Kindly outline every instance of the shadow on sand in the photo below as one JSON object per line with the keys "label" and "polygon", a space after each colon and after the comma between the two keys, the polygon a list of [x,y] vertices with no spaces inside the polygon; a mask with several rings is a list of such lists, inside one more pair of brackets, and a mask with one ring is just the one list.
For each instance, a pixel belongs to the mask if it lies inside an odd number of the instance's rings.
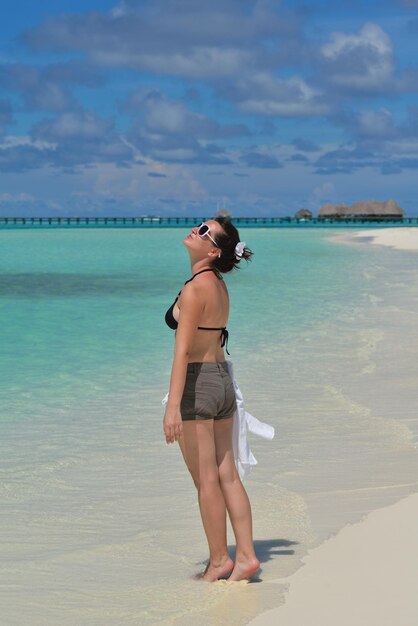
{"label": "shadow on sand", "polygon": [[[289,546],[297,545],[300,542],[277,538],[279,539],[255,540],[254,542],[254,546],[257,557],[261,564],[273,560],[276,556],[293,555],[296,551]],[[259,577],[263,569],[261,568],[251,578],[250,582],[254,583],[258,582],[262,582],[262,578]],[[228,551],[232,560],[235,561],[236,555],[236,545],[232,546],[228,546]],[[202,578],[209,564],[209,558],[203,562],[206,567],[204,572],[201,572],[192,577],[196,580]]]}

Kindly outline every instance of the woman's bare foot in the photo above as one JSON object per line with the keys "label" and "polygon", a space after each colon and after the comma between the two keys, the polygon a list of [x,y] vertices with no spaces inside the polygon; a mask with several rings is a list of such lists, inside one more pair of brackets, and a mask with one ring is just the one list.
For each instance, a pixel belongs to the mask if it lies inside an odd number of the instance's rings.
{"label": "woman's bare foot", "polygon": [[216,564],[209,563],[201,579],[209,582],[213,582],[219,579],[228,575],[233,570],[234,566],[234,562],[228,557],[226,560],[215,565]]}
{"label": "woman's bare foot", "polygon": [[247,579],[249,580],[256,572],[260,566],[260,561],[255,557],[245,561],[236,560],[234,568],[231,574],[227,581],[238,581]]}

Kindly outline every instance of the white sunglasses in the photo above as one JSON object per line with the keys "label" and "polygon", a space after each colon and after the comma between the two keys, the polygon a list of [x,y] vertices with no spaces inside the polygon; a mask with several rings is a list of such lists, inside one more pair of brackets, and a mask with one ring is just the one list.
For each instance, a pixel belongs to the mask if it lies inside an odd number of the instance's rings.
{"label": "white sunglasses", "polygon": [[210,237],[209,238],[213,243],[216,247],[219,247],[215,240],[212,237],[209,233],[210,233],[210,227],[207,223],[202,223],[202,224],[198,226],[197,232],[198,236],[202,238],[206,236]]}

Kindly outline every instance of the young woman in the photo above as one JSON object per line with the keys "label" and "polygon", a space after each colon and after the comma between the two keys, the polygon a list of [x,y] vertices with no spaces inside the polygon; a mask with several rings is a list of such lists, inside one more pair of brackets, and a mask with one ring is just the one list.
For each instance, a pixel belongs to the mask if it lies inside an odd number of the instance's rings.
{"label": "young woman", "polygon": [[[202,577],[209,582],[228,577],[230,582],[249,578],[259,569],[259,562],[255,554],[252,535],[252,518],[249,500],[236,469],[232,446],[232,417],[236,407],[235,395],[224,354],[228,338],[227,324],[229,312],[229,295],[221,274],[234,270],[242,259],[248,260],[253,253],[239,239],[239,234],[229,218],[219,217],[195,227],[183,242],[190,256],[192,277],[187,282],[166,314],[167,325],[176,330],[174,354],[168,399],[164,417],[163,428],[167,443],[178,441],[186,464],[197,489],[201,516],[209,547],[210,561]],[[229,555],[227,545],[226,510],[229,516],[236,540],[236,559],[234,564]]]}

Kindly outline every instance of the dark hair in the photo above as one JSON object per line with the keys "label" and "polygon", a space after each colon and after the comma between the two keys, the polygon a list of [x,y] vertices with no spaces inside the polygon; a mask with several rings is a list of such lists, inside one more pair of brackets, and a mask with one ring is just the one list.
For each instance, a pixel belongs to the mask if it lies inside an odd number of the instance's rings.
{"label": "dark hair", "polygon": [[227,273],[238,267],[241,259],[250,260],[253,254],[251,250],[247,247],[245,247],[241,258],[237,258],[235,254],[235,246],[239,243],[240,239],[238,231],[229,217],[220,217],[222,216],[213,218],[222,228],[223,232],[216,235],[216,242],[221,251],[220,257],[216,257],[212,264],[216,270],[222,273]]}

